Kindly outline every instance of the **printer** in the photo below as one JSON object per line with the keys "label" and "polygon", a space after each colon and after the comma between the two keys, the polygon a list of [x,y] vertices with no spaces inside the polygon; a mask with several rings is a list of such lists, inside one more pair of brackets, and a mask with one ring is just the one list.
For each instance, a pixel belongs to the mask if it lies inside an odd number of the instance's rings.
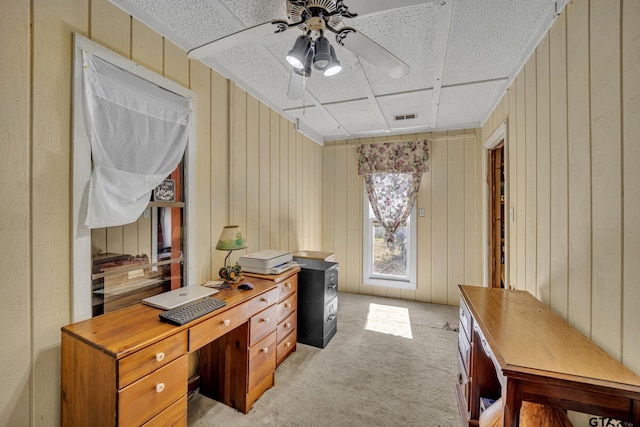
{"label": "printer", "polygon": [[239,258],[238,263],[241,267],[242,271],[267,275],[270,274],[279,274],[297,265],[293,260],[292,252],[275,250],[265,250],[245,255]]}

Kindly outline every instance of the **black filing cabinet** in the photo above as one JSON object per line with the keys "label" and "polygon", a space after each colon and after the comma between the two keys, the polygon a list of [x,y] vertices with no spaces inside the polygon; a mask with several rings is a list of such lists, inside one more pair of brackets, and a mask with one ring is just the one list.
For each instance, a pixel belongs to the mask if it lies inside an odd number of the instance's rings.
{"label": "black filing cabinet", "polygon": [[298,275],[298,307],[297,342],[317,347],[324,348],[335,334],[337,330],[338,284],[338,263],[306,258],[295,258],[301,269]]}

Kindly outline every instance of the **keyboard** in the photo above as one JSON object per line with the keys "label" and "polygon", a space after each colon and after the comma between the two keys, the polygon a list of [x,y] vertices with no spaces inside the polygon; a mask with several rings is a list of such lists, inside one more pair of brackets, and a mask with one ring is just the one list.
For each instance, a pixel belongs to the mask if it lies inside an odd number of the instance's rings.
{"label": "keyboard", "polygon": [[174,325],[181,326],[207,314],[225,306],[226,302],[218,299],[207,297],[205,297],[200,299],[187,303],[159,314],[160,320]]}

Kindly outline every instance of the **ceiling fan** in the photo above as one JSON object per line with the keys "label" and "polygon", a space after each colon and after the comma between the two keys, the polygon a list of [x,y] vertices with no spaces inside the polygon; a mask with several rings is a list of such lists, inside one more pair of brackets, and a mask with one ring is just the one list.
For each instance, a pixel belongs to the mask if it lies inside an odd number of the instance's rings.
{"label": "ceiling fan", "polygon": [[285,0],[288,20],[277,19],[242,30],[190,50],[187,55],[193,59],[202,59],[250,41],[293,28],[299,28],[302,32],[285,58],[292,68],[287,97],[291,99],[300,99],[304,91],[304,78],[311,76],[311,66],[329,76],[338,73],[341,69],[341,65],[335,54],[335,50],[326,37],[330,33],[334,33],[336,42],[377,67],[393,78],[403,78],[409,71],[409,66],[386,49],[357,30],[343,24],[343,18],[352,18],[391,9],[422,3],[426,0],[396,0],[392,1],[378,0],[348,0],[359,13],[354,12],[341,0]]}

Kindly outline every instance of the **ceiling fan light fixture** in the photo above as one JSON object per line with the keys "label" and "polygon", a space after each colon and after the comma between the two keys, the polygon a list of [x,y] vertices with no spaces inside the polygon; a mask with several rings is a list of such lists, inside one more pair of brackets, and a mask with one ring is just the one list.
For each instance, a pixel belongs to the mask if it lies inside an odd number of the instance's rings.
{"label": "ceiling fan light fixture", "polygon": [[300,35],[296,40],[293,47],[288,53],[286,57],[287,62],[292,65],[296,69],[303,69],[305,65],[305,60],[309,55],[311,48],[311,41],[309,37],[305,35]]}
{"label": "ceiling fan light fixture", "polygon": [[302,68],[293,68],[293,71],[297,74],[307,78],[311,76],[313,56],[312,52],[310,51],[307,55],[304,63]]}
{"label": "ceiling fan light fixture", "polygon": [[337,59],[334,48],[332,45],[330,48],[330,58],[331,58],[329,63],[326,67],[324,71],[324,75],[327,76],[332,76],[338,73],[342,70],[341,62]]}
{"label": "ceiling fan light fixture", "polygon": [[328,66],[331,60],[331,55],[330,51],[331,47],[328,39],[323,36],[320,36],[315,40],[314,45],[314,57],[313,64],[316,69],[323,70]]}

